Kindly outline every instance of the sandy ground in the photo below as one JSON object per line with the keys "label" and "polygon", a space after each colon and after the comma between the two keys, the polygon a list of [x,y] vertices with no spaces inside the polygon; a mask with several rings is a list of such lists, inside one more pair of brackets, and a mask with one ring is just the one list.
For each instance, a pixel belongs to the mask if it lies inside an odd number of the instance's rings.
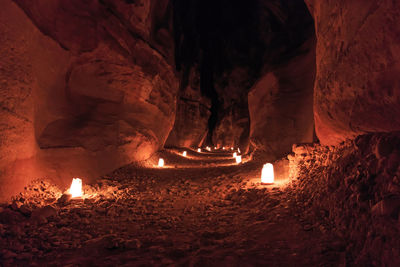
{"label": "sandy ground", "polygon": [[[2,208],[0,230],[0,265],[5,266],[182,266],[338,266],[343,255],[332,237],[309,224],[289,204],[290,193],[285,189],[284,182],[277,181],[276,185],[264,186],[259,184],[262,163],[253,161],[236,164],[230,152],[198,153],[189,149],[187,158],[180,156],[183,150],[169,149],[157,154],[143,165],[132,165],[126,166],[101,179],[96,185],[87,186],[85,199],[63,203],[54,199],[46,200],[46,208],[29,205],[29,196],[24,198],[24,211],[19,204]],[[156,166],[159,157],[164,158],[166,164],[163,169]],[[44,192],[50,189],[42,188]]]}

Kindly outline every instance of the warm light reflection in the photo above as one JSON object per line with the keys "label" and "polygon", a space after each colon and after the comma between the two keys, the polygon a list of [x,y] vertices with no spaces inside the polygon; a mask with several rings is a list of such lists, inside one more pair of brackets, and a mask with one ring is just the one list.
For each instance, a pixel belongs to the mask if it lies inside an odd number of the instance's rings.
{"label": "warm light reflection", "polygon": [[164,165],[164,159],[160,158],[158,162],[158,167],[163,167]]}
{"label": "warm light reflection", "polygon": [[187,156],[187,151],[183,151],[182,155],[185,157]]}
{"label": "warm light reflection", "polygon": [[237,165],[238,164],[242,162],[242,159],[240,155],[235,157]]}
{"label": "warm light reflection", "polygon": [[201,152],[201,149],[199,148],[198,147],[197,152]]}
{"label": "warm light reflection", "polygon": [[235,158],[237,156],[237,152],[234,152],[233,154],[233,158]]}
{"label": "warm light reflection", "polygon": [[73,178],[71,186],[69,190],[69,194],[70,193],[72,198],[78,197],[82,197],[83,196],[82,185],[82,180],[79,178]]}
{"label": "warm light reflection", "polygon": [[273,166],[271,163],[267,163],[263,165],[263,167],[261,175],[261,183],[267,184],[271,184],[274,183],[274,171]]}

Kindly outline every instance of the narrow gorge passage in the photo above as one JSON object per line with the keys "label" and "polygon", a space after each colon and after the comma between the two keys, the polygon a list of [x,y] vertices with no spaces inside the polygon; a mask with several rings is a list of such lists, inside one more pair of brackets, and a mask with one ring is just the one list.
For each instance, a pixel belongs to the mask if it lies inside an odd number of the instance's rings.
{"label": "narrow gorge passage", "polygon": [[199,153],[188,150],[188,159],[180,156],[181,151],[171,149],[160,152],[166,163],[164,168],[129,165],[119,169],[90,186],[84,186],[85,195],[90,197],[83,200],[73,200],[65,203],[52,197],[60,193],[48,183],[40,182],[26,189],[21,195],[26,211],[30,212],[27,207],[31,205],[42,206],[27,217],[23,218],[19,201],[14,202],[14,210],[8,210],[8,218],[14,218],[10,233],[2,246],[22,251],[17,255],[4,255],[6,259],[16,256],[16,261],[9,265],[4,260],[4,266],[26,265],[37,266],[155,266],[163,265],[206,266],[335,266],[340,258],[340,246],[329,237],[303,219],[288,203],[288,191],[276,185],[264,186],[253,182],[260,176],[260,164],[254,161],[236,165],[230,153]]}

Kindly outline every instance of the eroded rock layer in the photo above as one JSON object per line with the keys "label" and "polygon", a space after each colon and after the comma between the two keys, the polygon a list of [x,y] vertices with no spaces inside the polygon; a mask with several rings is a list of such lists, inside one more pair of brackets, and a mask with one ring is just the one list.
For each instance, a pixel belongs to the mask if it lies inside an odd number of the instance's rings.
{"label": "eroded rock layer", "polygon": [[0,35],[3,40],[0,52],[5,63],[0,70],[2,94],[1,114],[4,125],[0,130],[2,138],[1,157],[0,195],[3,200],[23,187],[30,179],[49,176],[58,183],[67,184],[73,176],[89,180],[132,161],[146,159],[164,144],[174,122],[178,84],[172,64],[173,46],[169,22],[171,13],[168,1],[137,1],[130,3],[123,1],[91,1],[83,3],[79,1],[72,5],[70,1],[16,1],[2,0]]}
{"label": "eroded rock layer", "polygon": [[279,158],[290,152],[293,143],[311,143],[313,139],[314,124],[312,102],[313,104],[313,85],[315,72],[314,68],[315,52],[314,40],[312,39],[303,45],[298,52],[298,56],[292,59],[285,65],[263,75],[251,90],[248,96],[250,119],[250,141],[253,147],[262,152],[271,160]]}
{"label": "eroded rock layer", "polygon": [[337,144],[344,140],[366,132],[395,131],[400,129],[400,83],[398,77],[400,70],[400,27],[398,22],[400,18],[400,2],[387,0],[381,1],[321,1],[307,0],[309,8],[314,17],[317,39],[316,60],[317,68],[314,97],[314,112],[317,135],[323,144]]}

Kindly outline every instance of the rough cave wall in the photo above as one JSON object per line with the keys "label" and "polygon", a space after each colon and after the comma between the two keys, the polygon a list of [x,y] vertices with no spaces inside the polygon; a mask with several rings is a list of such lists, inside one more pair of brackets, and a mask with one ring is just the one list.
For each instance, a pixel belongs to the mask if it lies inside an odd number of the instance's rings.
{"label": "rough cave wall", "polygon": [[309,143],[313,141],[314,126],[313,113],[313,89],[315,74],[315,40],[312,38],[305,43],[298,51],[298,55],[282,66],[277,68],[273,71],[263,75],[250,91],[248,96],[250,119],[250,141],[253,147],[267,155],[269,160],[274,160],[283,156],[291,151],[292,144],[297,143]]}
{"label": "rough cave wall", "polygon": [[314,96],[314,112],[317,136],[323,144],[335,145],[347,138],[352,138],[362,133],[382,131],[386,132],[400,130],[400,81],[398,77],[400,70],[400,26],[398,22],[400,18],[400,2],[388,0],[378,1],[370,0],[366,1],[334,0],[327,1],[305,0],[314,17],[317,40],[316,57],[317,69]]}
{"label": "rough cave wall", "polygon": [[0,29],[2,65],[0,70],[1,82],[1,106],[0,113],[2,124],[0,130],[1,139],[0,150],[0,202],[21,189],[32,179],[46,176],[65,186],[69,183],[72,177],[81,177],[88,181],[131,161],[145,159],[163,145],[174,123],[178,85],[172,64],[173,58],[173,44],[171,32],[169,1],[136,1],[131,4],[125,1],[47,1],[1,0]]}
{"label": "rough cave wall", "polygon": [[177,104],[176,117],[173,128],[169,135],[165,145],[173,147],[197,147],[201,145],[208,132],[208,122],[210,115],[211,101],[201,94],[200,85],[200,75],[197,67],[193,67],[189,72],[188,77],[181,80],[181,89],[178,95]]}

